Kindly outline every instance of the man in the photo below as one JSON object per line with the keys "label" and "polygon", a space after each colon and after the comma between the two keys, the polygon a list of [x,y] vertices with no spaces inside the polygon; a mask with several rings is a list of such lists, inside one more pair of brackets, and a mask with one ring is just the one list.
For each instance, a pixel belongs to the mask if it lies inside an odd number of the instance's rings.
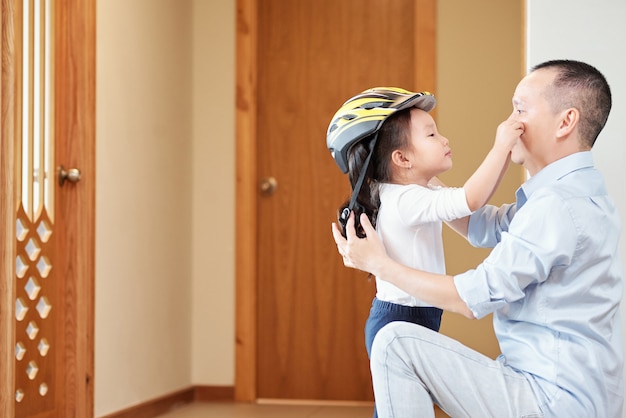
{"label": "man", "polygon": [[607,194],[602,176],[594,167],[590,150],[607,120],[611,106],[610,89],[603,75],[594,67],[578,61],[556,60],[537,65],[518,85],[513,96],[514,115],[524,126],[524,132],[511,151],[511,160],[524,166],[531,176],[517,191],[516,202],[499,208],[487,206],[473,213],[460,230],[474,246],[493,247],[491,254],[477,268],[455,276],[432,274],[404,267],[387,257],[374,229],[365,216],[360,219],[368,237],[359,240],[354,231],[354,217],[349,217],[347,240],[342,237],[337,226],[333,224],[333,235],[346,265],[388,278],[392,284],[435,306],[473,318],[494,314],[494,328],[502,353],[496,360],[490,359],[445,336],[413,324],[397,322],[385,326],[376,337],[372,348],[371,367],[377,408],[380,417],[434,417],[433,402],[453,417],[597,417],[618,418],[622,416],[623,393],[623,360],[619,306],[623,290],[622,270],[618,255],[619,221],[615,206]]}

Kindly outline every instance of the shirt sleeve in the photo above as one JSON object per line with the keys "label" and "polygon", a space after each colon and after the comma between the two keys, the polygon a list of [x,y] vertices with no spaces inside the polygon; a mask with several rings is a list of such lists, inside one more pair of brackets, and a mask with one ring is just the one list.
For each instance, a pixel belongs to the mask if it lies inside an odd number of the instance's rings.
{"label": "shirt sleeve", "polygon": [[467,216],[471,214],[463,188],[439,187],[434,186],[431,188],[417,186],[404,189],[398,197],[398,213],[405,224],[410,225],[415,225],[421,223],[453,220]]}
{"label": "shirt sleeve", "polygon": [[489,234],[483,235],[493,241],[500,240],[490,254],[477,268],[455,276],[454,280],[457,290],[476,318],[481,318],[489,314],[525,297],[525,290],[528,286],[540,284],[548,278],[554,269],[563,268],[571,263],[577,243],[576,224],[573,219],[567,203],[558,197],[548,195],[529,202],[517,212],[514,223],[501,222],[506,216],[497,217],[500,221],[485,222],[486,227],[491,230]]}
{"label": "shirt sleeve", "polygon": [[499,207],[488,205],[478,209],[470,216],[468,228],[468,240],[470,244],[476,247],[487,248],[493,248],[501,239],[503,232],[508,231],[511,222],[517,210],[516,204],[507,204]]}

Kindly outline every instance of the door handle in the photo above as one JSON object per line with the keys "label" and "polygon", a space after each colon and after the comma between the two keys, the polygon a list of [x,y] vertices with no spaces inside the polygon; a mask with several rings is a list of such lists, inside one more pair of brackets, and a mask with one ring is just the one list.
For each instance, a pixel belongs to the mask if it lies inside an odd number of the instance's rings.
{"label": "door handle", "polygon": [[276,190],[277,188],[277,182],[275,178],[273,177],[266,177],[261,180],[260,185],[260,190],[263,195],[269,196],[273,194]]}
{"label": "door handle", "polygon": [[68,181],[72,183],[77,183],[81,178],[81,173],[79,169],[75,168],[71,168],[66,170],[62,165],[58,169],[58,182],[61,187],[64,185],[65,181]]}

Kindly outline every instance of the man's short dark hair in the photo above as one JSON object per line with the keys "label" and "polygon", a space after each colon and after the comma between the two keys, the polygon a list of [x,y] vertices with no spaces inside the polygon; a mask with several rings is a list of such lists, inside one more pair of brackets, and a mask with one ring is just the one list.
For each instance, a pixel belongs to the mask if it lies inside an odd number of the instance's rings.
{"label": "man's short dark hair", "polygon": [[556,70],[557,74],[548,95],[548,99],[556,112],[572,107],[578,109],[580,113],[579,131],[581,140],[584,146],[591,148],[594,144],[599,134],[605,125],[611,109],[612,101],[610,88],[603,74],[594,67],[583,62],[572,60],[550,60],[532,67],[531,72],[542,69],[551,69]]}

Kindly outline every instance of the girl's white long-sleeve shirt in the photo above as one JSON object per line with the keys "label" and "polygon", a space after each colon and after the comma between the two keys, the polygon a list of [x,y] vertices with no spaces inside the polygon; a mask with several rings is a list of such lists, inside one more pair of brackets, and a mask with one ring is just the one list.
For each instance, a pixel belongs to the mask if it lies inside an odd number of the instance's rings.
{"label": "girl's white long-sleeve shirt", "polygon": [[[463,188],[452,188],[429,185],[428,187],[415,185],[382,184],[380,190],[381,203],[378,215],[376,228],[389,256],[400,263],[413,268],[434,273],[445,274],[445,262],[442,235],[442,222],[461,218],[471,214]],[[377,299],[408,306],[431,306],[419,300],[386,281],[384,277],[377,277]]]}

